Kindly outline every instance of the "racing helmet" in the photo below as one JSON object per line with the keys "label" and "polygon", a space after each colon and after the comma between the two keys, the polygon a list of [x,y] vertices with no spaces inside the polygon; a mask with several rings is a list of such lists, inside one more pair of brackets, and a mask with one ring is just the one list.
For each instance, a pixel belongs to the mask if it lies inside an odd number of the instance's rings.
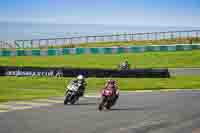
{"label": "racing helmet", "polygon": [[79,80],[84,80],[84,76],[82,75],[78,75],[77,78]]}
{"label": "racing helmet", "polygon": [[128,64],[128,60],[126,58],[125,63]]}
{"label": "racing helmet", "polygon": [[113,84],[114,86],[116,82],[114,82],[116,81],[111,79],[110,80],[109,79],[107,83],[109,84]]}

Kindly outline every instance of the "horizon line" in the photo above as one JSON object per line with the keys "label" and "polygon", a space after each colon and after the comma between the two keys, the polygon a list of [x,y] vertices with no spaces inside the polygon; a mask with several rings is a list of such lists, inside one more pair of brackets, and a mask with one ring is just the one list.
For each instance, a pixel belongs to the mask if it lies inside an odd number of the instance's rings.
{"label": "horizon line", "polygon": [[94,25],[109,26],[120,26],[133,27],[137,27],[135,26],[142,27],[169,27],[180,28],[178,27],[182,28],[184,27],[187,28],[185,27],[192,28],[200,28],[200,26],[196,26],[184,25],[149,25],[133,24],[134,25],[130,24],[111,24],[95,23],[65,23],[49,22],[43,22],[27,21],[12,21],[0,20],[0,23],[14,23],[29,24],[50,24],[54,25],[52,24],[57,25]]}

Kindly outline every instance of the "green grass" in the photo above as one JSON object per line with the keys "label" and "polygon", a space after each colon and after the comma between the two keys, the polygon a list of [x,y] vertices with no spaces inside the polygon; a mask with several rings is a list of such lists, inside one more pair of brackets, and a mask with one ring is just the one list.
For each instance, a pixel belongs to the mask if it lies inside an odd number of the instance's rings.
{"label": "green grass", "polygon": [[30,66],[51,67],[69,67],[90,68],[117,68],[118,64],[126,59],[128,59],[133,69],[134,67],[139,68],[169,68],[190,67],[200,67],[200,51],[196,50],[192,51],[188,51],[172,52],[150,52],[142,53],[110,54],[101,54],[93,55],[89,54],[81,55],[77,55],[55,56],[32,56],[4,57],[0,57],[0,65],[3,66]]}
{"label": "green grass", "polygon": [[[64,91],[65,83],[72,79],[70,78],[49,78],[45,77],[41,78],[37,77],[33,78],[29,77],[0,77],[1,88],[0,89],[0,102],[12,101],[19,100],[27,100],[41,98],[45,98],[55,96],[62,96],[64,95]],[[174,77],[167,79],[162,79],[158,78],[154,79],[146,78],[115,78],[118,82],[119,87],[121,91],[147,90],[173,89],[186,89],[190,88],[191,89],[195,89],[200,88],[200,76],[191,76],[189,77]],[[99,93],[101,89],[104,85],[106,79],[89,78],[88,80],[87,78],[88,86],[86,92],[89,93]]]}

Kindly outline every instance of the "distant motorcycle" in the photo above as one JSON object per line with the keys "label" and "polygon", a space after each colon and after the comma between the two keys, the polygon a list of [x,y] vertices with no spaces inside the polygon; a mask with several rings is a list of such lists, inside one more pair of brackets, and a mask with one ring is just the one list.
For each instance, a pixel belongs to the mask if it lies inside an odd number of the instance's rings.
{"label": "distant motorcycle", "polygon": [[108,110],[113,106],[116,101],[114,101],[114,92],[110,89],[104,89],[101,94],[101,101],[98,107],[98,108],[100,111],[104,109],[105,108]]}
{"label": "distant motorcycle", "polygon": [[82,85],[78,83],[75,84],[71,84],[67,86],[67,90],[68,89],[65,94],[64,105],[68,104],[68,103],[72,104],[76,104],[74,103],[79,100],[79,94],[78,96],[79,87]]}
{"label": "distant motorcycle", "polygon": [[125,62],[123,63],[118,66],[119,68],[119,70],[130,70],[130,64],[127,63],[129,62]]}

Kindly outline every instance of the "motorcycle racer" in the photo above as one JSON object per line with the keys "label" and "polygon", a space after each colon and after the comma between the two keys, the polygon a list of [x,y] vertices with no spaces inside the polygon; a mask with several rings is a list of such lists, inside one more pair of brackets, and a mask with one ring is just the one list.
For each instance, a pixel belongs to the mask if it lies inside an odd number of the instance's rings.
{"label": "motorcycle racer", "polygon": [[119,92],[118,87],[116,83],[116,81],[111,79],[112,80],[109,80],[107,81],[105,86],[103,90],[108,89],[112,89],[113,93],[114,93],[113,98],[113,106],[119,97]]}
{"label": "motorcycle racer", "polygon": [[83,75],[79,75],[76,77],[77,78],[71,81],[70,80],[70,84],[80,84],[79,91],[78,89],[78,94],[80,97],[84,95],[85,89],[87,85],[87,84]]}

